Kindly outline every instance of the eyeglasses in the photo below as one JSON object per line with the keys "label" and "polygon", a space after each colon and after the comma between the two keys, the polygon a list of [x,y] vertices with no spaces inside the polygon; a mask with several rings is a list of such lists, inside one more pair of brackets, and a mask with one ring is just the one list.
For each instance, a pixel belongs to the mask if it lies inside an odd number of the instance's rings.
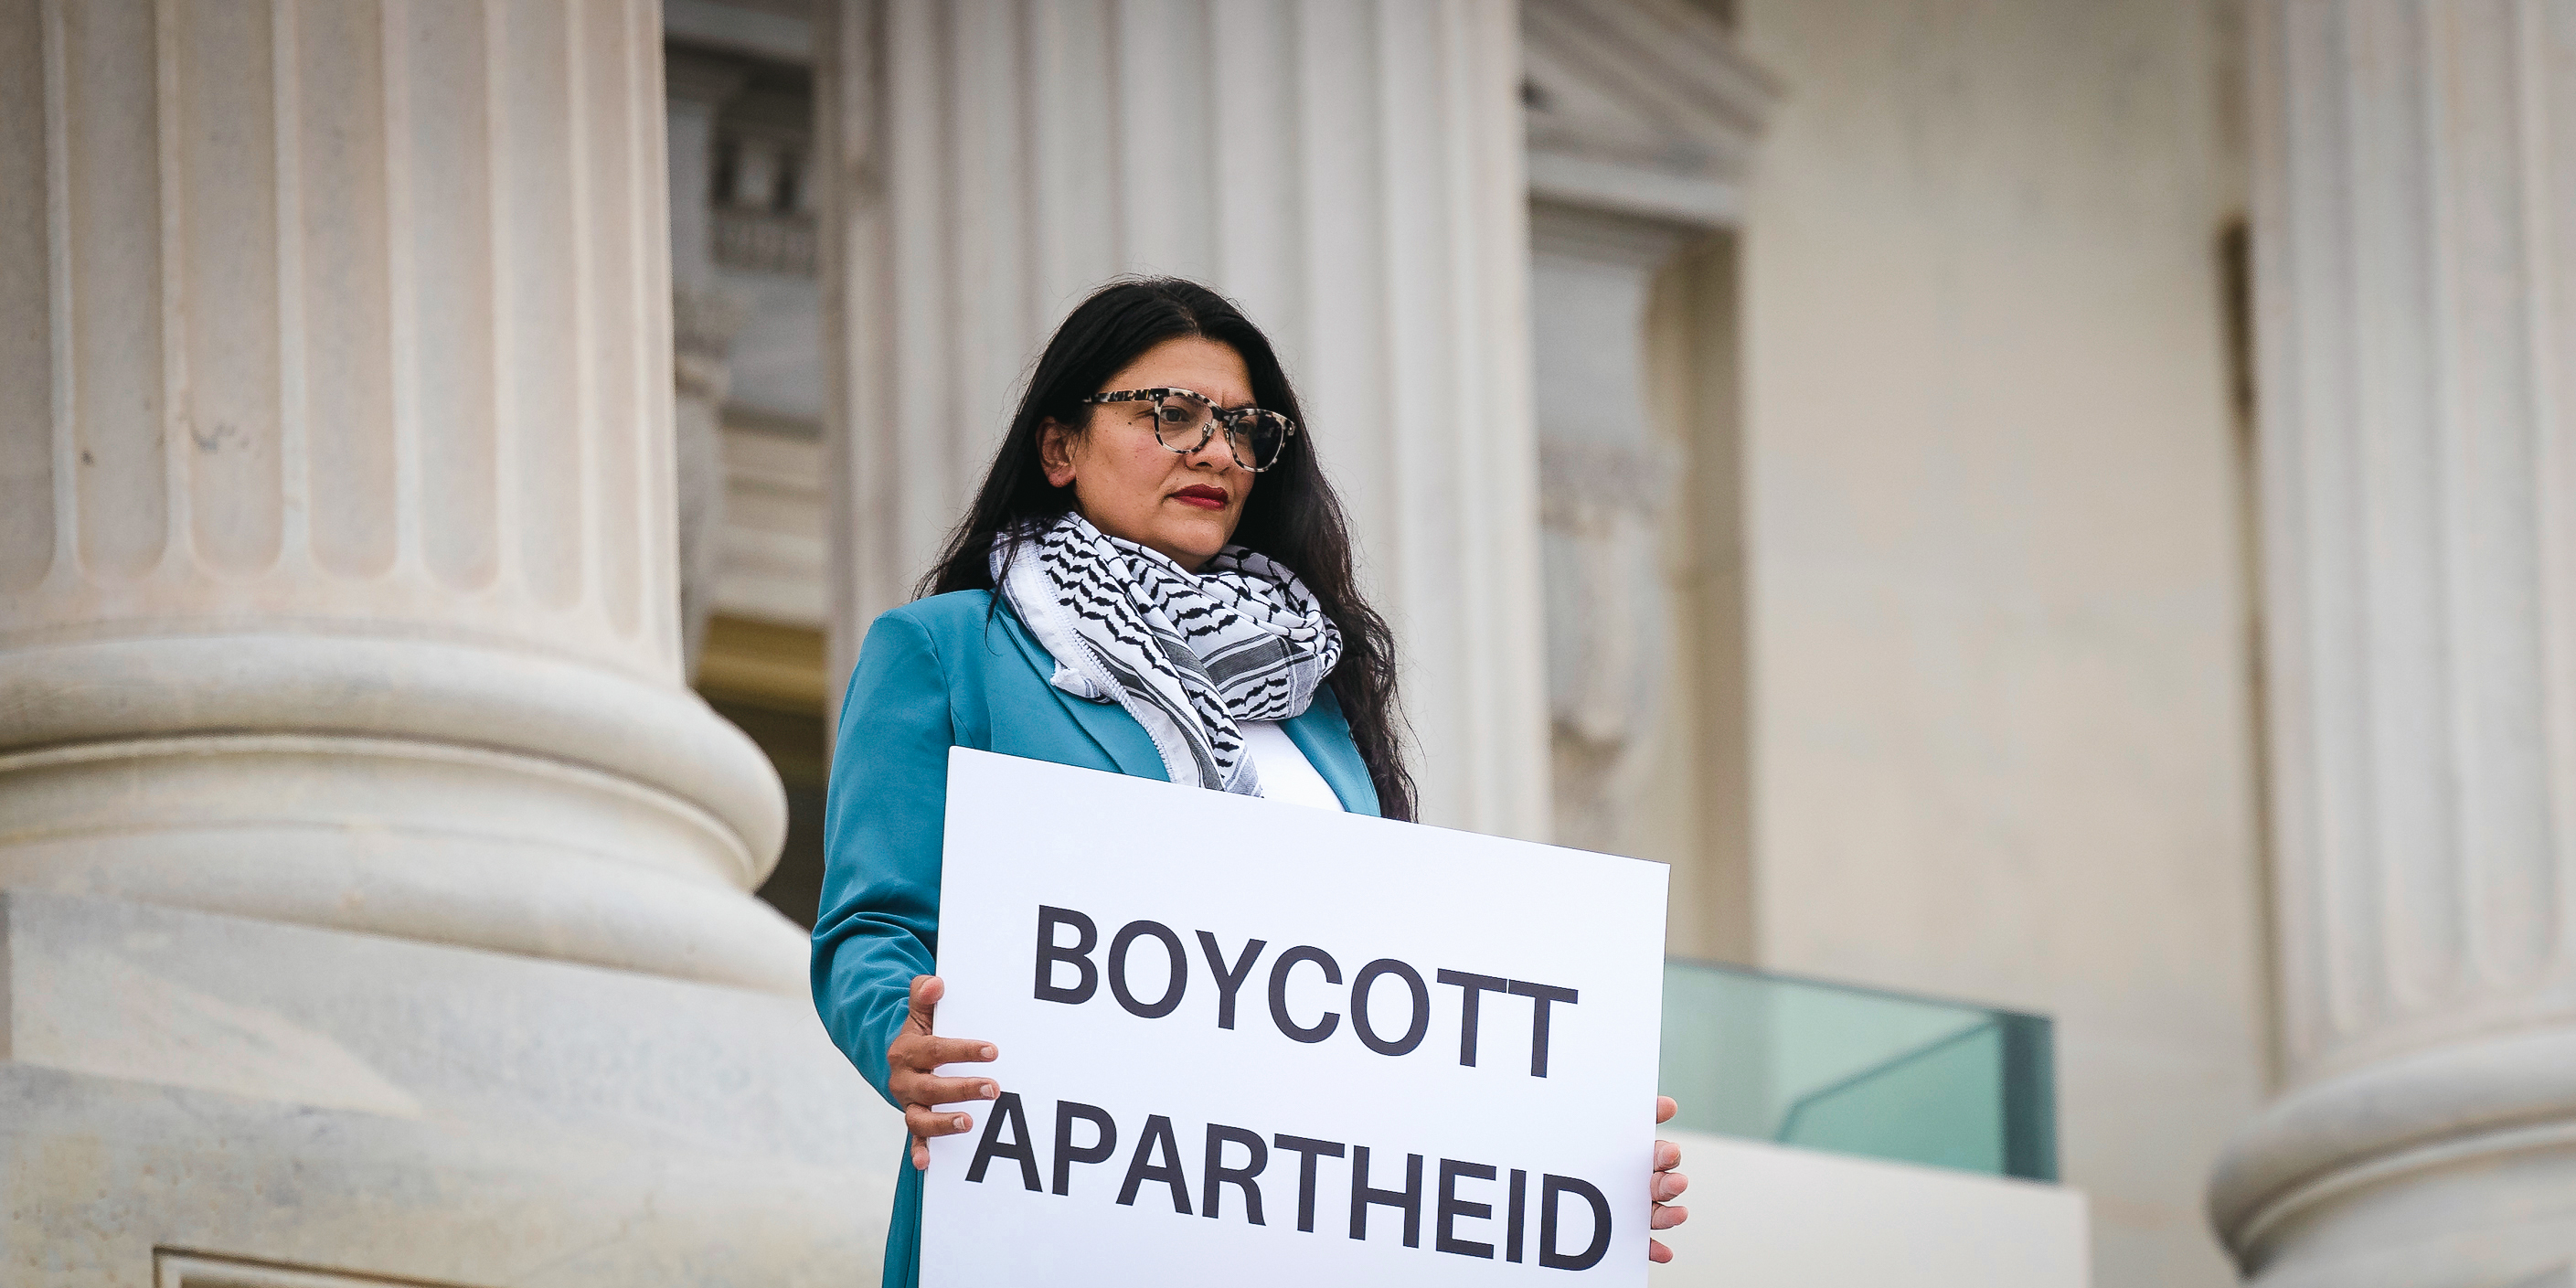
{"label": "eyeglasses", "polygon": [[1087,403],[1150,402],[1157,442],[1172,453],[1187,455],[1203,449],[1221,424],[1234,462],[1249,472],[1260,473],[1277,464],[1296,429],[1295,423],[1278,413],[1252,407],[1219,409],[1207,397],[1185,388],[1162,387],[1098,393],[1082,400]]}

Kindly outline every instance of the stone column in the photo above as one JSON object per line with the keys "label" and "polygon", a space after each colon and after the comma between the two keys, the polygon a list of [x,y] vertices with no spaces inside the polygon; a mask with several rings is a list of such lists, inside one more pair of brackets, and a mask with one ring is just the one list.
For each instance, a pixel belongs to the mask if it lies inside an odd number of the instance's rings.
{"label": "stone column", "polygon": [[2284,1095],[2237,1136],[2211,1187],[2215,1222],[2253,1280],[2268,1285],[2473,1286],[2568,1283],[2576,1270],[2576,750],[2576,243],[2576,3],[2266,1],[2255,8],[2256,224],[2262,470]]}
{"label": "stone column", "polygon": [[406,1282],[596,1285],[803,1282],[822,1264],[860,1275],[895,1142],[867,1133],[866,1090],[821,1040],[805,994],[802,936],[746,893],[776,857],[784,805],[767,761],[680,684],[660,28],[651,3],[0,1],[0,1178],[0,1280],[55,1286]]}
{"label": "stone column", "polygon": [[9,167],[0,186],[0,478],[0,713],[0,887],[88,893],[793,990],[802,986],[796,947],[743,891],[772,863],[784,824],[777,783],[757,751],[679,684],[658,31],[646,6],[153,5],[14,4],[0,14],[12,65],[0,109]]}
{"label": "stone column", "polygon": [[992,0],[839,0],[824,83],[838,209],[827,217],[827,289],[840,513],[836,619],[842,668],[873,615],[904,601],[960,514],[1009,416],[1020,379],[1058,320],[1091,288],[1119,272],[1166,272],[1198,278],[1238,299],[1278,345],[1302,390],[1316,446],[1356,517],[1366,583],[1397,629],[1427,821],[1525,837],[1547,836],[1546,722],[1537,567],[1516,8],[1503,0],[1229,0],[1219,3],[1118,0],[1027,6]]}

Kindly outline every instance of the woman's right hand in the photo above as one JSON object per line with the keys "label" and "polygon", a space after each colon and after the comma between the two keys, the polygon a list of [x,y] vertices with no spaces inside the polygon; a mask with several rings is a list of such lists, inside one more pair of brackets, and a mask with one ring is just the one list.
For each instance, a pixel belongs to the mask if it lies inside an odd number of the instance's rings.
{"label": "woman's right hand", "polygon": [[996,1098],[999,1086],[989,1079],[942,1077],[935,1072],[941,1065],[995,1060],[996,1047],[981,1041],[933,1036],[934,1010],[945,989],[941,979],[929,974],[912,978],[908,1017],[887,1050],[889,1091],[903,1112],[911,1136],[910,1155],[914,1168],[926,1171],[929,1161],[927,1138],[967,1131],[973,1126],[972,1115],[934,1111],[935,1105]]}

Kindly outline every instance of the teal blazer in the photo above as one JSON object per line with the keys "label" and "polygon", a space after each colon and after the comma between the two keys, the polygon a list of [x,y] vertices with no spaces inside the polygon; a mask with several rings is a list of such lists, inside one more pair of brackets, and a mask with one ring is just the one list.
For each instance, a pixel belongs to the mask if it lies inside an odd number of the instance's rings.
{"label": "teal blazer", "polygon": [[[867,634],[841,710],[827,796],[824,883],[812,940],[811,979],[815,1005],[831,1038],[882,1096],[888,1092],[887,1048],[907,1015],[910,980],[934,971],[948,752],[958,746],[1165,781],[1166,770],[1147,732],[1118,705],[1083,701],[1050,685],[1056,662],[1006,607],[996,611],[990,591],[961,591],[920,600],[879,616]],[[1319,688],[1308,710],[1283,728],[1352,814],[1380,814],[1374,785],[1332,692]],[[890,1288],[909,1288],[917,1281],[920,1175],[903,1161],[889,1229],[882,1282]]]}

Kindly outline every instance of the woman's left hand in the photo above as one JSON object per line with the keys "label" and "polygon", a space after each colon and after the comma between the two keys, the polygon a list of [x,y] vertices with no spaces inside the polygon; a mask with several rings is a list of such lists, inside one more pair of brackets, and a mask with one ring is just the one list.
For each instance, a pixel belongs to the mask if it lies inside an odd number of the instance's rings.
{"label": "woman's left hand", "polygon": [[[1653,1200],[1649,1229],[1660,1231],[1680,1225],[1687,1219],[1687,1208],[1669,1202],[1679,1197],[1687,1188],[1688,1177],[1674,1170],[1680,1162],[1680,1149],[1669,1141],[1657,1140],[1654,1152],[1654,1173],[1650,1185],[1650,1196]],[[1656,1103],[1656,1120],[1659,1125],[1672,1119],[1677,1112],[1677,1102],[1671,1097],[1658,1096]],[[1649,1260],[1657,1264],[1673,1260],[1673,1253],[1663,1242],[1650,1238]]]}

